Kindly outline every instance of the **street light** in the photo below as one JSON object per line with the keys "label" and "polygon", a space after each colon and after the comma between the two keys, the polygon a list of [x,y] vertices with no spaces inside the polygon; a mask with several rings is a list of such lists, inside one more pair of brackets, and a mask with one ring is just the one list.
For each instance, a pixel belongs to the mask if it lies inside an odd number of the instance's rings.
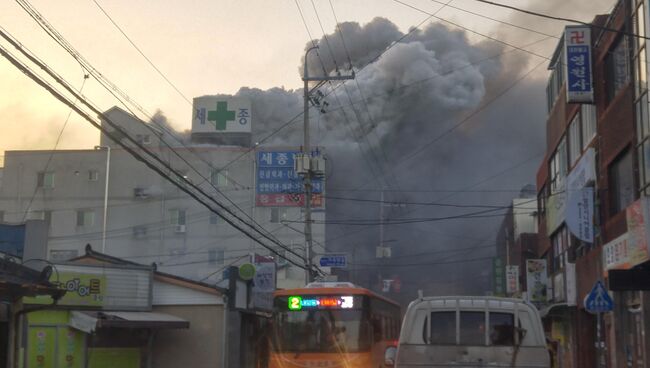
{"label": "street light", "polygon": [[110,158],[111,148],[108,146],[95,146],[94,149],[97,150],[105,149],[107,151],[106,166],[105,188],[104,193],[104,200],[103,219],[102,242],[102,253],[105,253],[106,234],[107,218],[108,191],[110,168]]}

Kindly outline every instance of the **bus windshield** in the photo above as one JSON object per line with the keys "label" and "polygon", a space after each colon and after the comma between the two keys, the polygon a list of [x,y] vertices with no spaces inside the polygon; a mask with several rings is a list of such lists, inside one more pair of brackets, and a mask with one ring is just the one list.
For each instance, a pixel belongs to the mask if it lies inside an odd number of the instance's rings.
{"label": "bus windshield", "polygon": [[330,352],[334,353],[345,352],[356,352],[368,350],[370,346],[370,342],[368,330],[368,323],[364,323],[363,315],[361,310],[312,310],[308,311],[288,311],[277,313],[274,322],[274,347],[277,352]]}

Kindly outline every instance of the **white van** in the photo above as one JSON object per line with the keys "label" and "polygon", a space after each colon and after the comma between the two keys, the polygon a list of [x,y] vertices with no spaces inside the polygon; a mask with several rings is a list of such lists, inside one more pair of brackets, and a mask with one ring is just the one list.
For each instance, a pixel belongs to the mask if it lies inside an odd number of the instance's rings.
{"label": "white van", "polygon": [[394,365],[398,368],[419,367],[493,367],[546,368],[550,367],[550,357],[546,345],[541,319],[536,308],[523,300],[489,297],[424,297],[411,302],[404,317],[397,351],[390,349],[386,351],[385,364],[389,366]]}

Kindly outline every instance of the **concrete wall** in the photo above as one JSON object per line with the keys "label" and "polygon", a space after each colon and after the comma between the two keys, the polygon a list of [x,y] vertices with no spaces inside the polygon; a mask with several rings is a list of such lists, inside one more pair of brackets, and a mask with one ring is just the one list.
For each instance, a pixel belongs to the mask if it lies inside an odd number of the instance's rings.
{"label": "concrete wall", "polygon": [[153,357],[153,366],[157,368],[199,367],[212,368],[223,368],[223,333],[224,311],[223,306],[189,306],[154,306],[152,311],[173,315],[184,319],[190,322],[190,329],[166,330],[159,330],[154,338]]}

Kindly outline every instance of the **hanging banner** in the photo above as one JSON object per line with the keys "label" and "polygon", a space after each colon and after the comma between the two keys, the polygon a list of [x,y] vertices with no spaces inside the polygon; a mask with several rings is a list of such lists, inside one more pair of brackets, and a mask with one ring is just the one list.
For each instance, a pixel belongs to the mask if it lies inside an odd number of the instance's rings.
{"label": "hanging banner", "polygon": [[566,283],[566,301],[568,306],[577,306],[577,292],[576,271],[576,267],[574,263],[567,262],[565,265]]}
{"label": "hanging banner", "polygon": [[594,148],[590,147],[584,153],[573,169],[567,176],[567,190],[566,223],[571,233],[582,241],[593,243],[594,231],[593,221],[594,213],[594,188],[586,187],[596,180],[595,163],[595,152]]}
{"label": "hanging banner", "polygon": [[507,265],[506,268],[506,290],[507,294],[511,295],[519,293],[519,266],[515,265]]}
{"label": "hanging banner", "polygon": [[547,290],[548,286],[547,265],[546,260],[540,259],[527,259],[526,264],[527,288],[528,300],[532,303],[542,304],[547,302]]}
{"label": "hanging banner", "polygon": [[564,188],[557,192],[550,195],[547,200],[546,217],[546,225],[547,235],[552,235],[562,224],[565,220],[566,204],[566,185]]}
{"label": "hanging banner", "polygon": [[579,239],[586,242],[593,243],[594,233],[593,219],[594,213],[594,189],[590,187],[569,191],[566,209],[566,217],[565,222],[570,232]]}
{"label": "hanging banner", "polygon": [[567,103],[593,103],[592,65],[591,56],[591,30],[589,26],[579,25],[581,26],[566,26],[564,35],[565,53],[565,73],[567,80]]}

